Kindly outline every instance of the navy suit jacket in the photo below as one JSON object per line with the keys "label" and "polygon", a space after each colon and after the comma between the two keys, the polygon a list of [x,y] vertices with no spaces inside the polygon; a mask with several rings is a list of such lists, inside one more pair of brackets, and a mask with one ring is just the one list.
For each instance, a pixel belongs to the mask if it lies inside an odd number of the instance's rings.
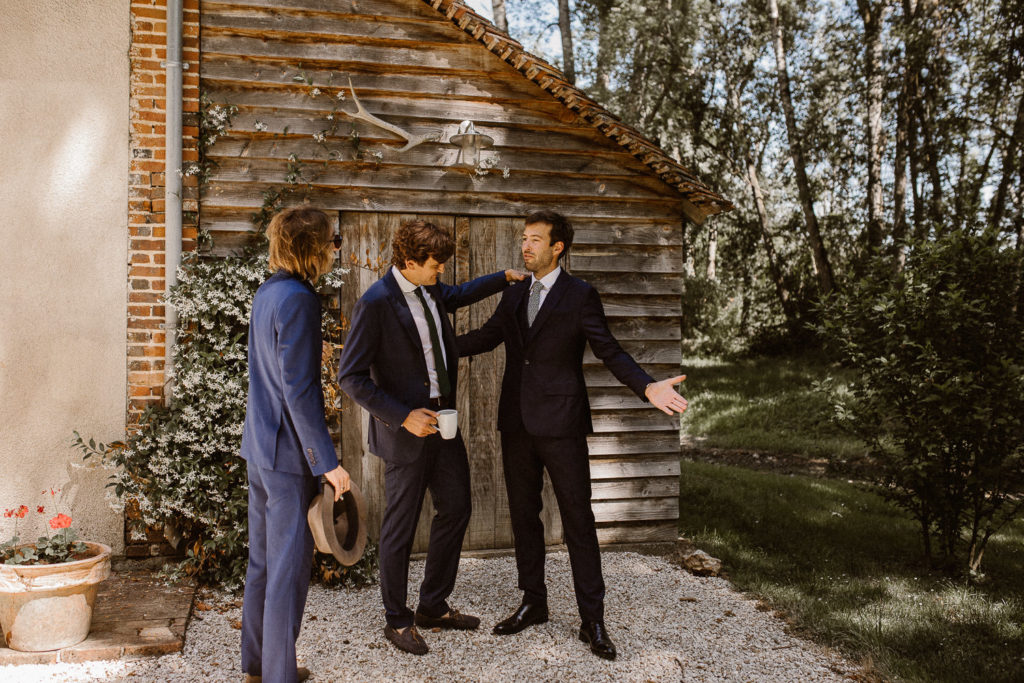
{"label": "navy suit jacket", "polygon": [[338,461],[326,423],[321,378],[322,335],[321,330],[321,307],[317,295],[309,284],[285,271],[278,270],[258,289],[254,299],[249,328],[249,389],[240,455],[250,463],[264,469],[287,473],[320,475],[337,468]]}
{"label": "navy suit jacket", "polygon": [[[370,451],[386,461],[398,464],[413,462],[420,455],[424,440],[403,429],[401,425],[411,411],[429,405],[429,379],[422,343],[404,294],[390,270],[364,293],[353,309],[350,329],[339,364],[339,382],[342,389],[371,415],[368,438]],[[454,286],[439,283],[426,288],[436,302],[441,321],[441,340],[445,347],[452,399],[457,389],[458,369],[454,330],[447,314],[501,291],[507,284],[503,271]]]}
{"label": "navy suit jacket", "polygon": [[480,354],[505,343],[506,358],[498,412],[498,430],[525,429],[530,435],[562,438],[584,436],[593,431],[590,408],[583,371],[583,358],[586,342],[617,379],[645,400],[644,389],[653,380],[621,347],[609,330],[599,295],[593,287],[563,270],[548,293],[532,326],[527,326],[525,311],[531,283],[531,278],[515,284],[506,291],[491,318],[479,329],[457,337],[456,344],[462,356]]}

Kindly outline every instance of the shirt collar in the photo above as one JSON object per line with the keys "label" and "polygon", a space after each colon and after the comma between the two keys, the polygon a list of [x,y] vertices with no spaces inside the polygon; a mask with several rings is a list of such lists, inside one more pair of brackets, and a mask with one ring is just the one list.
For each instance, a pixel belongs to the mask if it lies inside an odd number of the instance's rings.
{"label": "shirt collar", "polygon": [[[550,290],[561,273],[561,267],[560,265],[539,280],[546,290]],[[537,280],[536,276],[531,276],[531,287]]]}
{"label": "shirt collar", "polygon": [[392,266],[392,273],[401,290],[405,293],[414,293],[418,286],[410,282],[401,272],[396,266]]}

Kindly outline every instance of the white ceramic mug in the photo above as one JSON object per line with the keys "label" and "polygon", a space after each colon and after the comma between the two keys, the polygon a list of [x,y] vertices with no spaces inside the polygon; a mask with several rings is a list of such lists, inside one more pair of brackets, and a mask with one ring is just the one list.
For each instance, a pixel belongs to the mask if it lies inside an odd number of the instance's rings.
{"label": "white ceramic mug", "polygon": [[441,436],[445,439],[452,439],[456,436],[457,430],[457,411],[453,409],[445,409],[438,412],[437,422]]}

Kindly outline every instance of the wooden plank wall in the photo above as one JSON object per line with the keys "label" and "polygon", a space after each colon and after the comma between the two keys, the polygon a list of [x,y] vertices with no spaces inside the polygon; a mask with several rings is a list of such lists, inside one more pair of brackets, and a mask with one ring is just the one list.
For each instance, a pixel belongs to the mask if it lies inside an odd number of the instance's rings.
{"label": "wooden plank wall", "polygon": [[[289,201],[305,200],[326,209],[399,215],[431,214],[453,220],[457,237],[480,232],[456,276],[486,268],[491,256],[482,250],[488,235],[509,229],[508,220],[542,207],[557,208],[571,217],[577,229],[570,271],[594,283],[602,294],[612,327],[628,351],[657,378],[678,373],[682,253],[680,197],[647,168],[420,0],[203,0],[201,7],[201,89],[214,102],[239,107],[229,129],[208,152],[214,170],[200,200],[200,224],[213,235],[216,252],[227,253],[252,238],[250,216],[261,207],[264,192],[287,187],[284,179],[301,165],[302,179]],[[590,355],[586,369],[597,433],[591,438],[594,506],[602,542],[674,539],[678,507],[678,424],[646,406],[621,385]],[[479,131],[494,137],[499,170],[483,175],[454,165],[458,151],[446,142],[462,119],[473,119]],[[349,77],[367,111],[416,134],[439,133],[440,139],[399,154],[404,142],[374,126],[349,119],[344,112],[355,110],[347,85]],[[507,548],[509,533],[496,525],[493,544]],[[488,491],[501,491],[503,484],[496,469],[487,483]],[[479,448],[493,448],[496,437],[479,434]],[[322,143],[313,137],[333,125],[328,116],[339,125]],[[486,537],[483,518],[472,522],[479,538]],[[355,155],[350,135],[358,134],[361,159]],[[357,427],[352,410],[345,417],[346,429]],[[371,240],[385,237],[381,228],[374,227]]]}

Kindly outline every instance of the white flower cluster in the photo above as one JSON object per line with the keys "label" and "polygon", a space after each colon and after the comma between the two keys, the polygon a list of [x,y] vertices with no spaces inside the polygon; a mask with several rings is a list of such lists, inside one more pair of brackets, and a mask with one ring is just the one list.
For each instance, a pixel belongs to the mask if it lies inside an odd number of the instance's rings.
{"label": "white flower cluster", "polygon": [[[143,525],[160,527],[170,519],[191,543],[200,542],[201,552],[188,555],[183,571],[196,572],[225,585],[237,585],[244,570],[245,539],[246,497],[244,462],[238,456],[247,400],[247,326],[255,291],[268,275],[266,253],[258,257],[215,259],[193,253],[188,254],[179,272],[179,283],[166,299],[178,310],[180,339],[175,358],[175,401],[170,409],[161,408],[143,417],[139,430],[129,437],[127,448],[111,458],[118,467],[112,476],[121,504],[132,501]],[[320,283],[321,290],[338,290],[349,270],[336,266]],[[137,541],[145,538],[144,529],[134,525],[128,532]]]}

